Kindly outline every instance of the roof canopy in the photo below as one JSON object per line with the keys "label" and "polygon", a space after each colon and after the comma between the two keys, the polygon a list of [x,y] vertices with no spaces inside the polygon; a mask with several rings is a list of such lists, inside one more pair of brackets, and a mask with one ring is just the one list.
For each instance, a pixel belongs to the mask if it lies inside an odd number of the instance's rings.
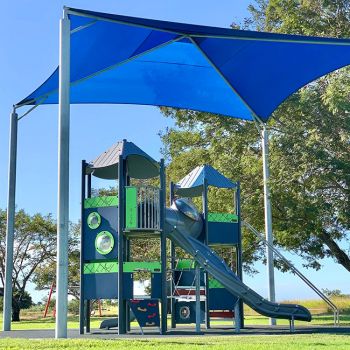
{"label": "roof canopy", "polygon": [[88,164],[87,171],[97,177],[104,179],[118,179],[118,172],[119,156],[121,156],[128,161],[126,163],[128,175],[133,178],[142,179],[152,178],[159,175],[159,164],[151,157],[134,144],[134,143],[124,140],[118,142],[111,147],[110,148]]}
{"label": "roof canopy", "polygon": [[232,189],[237,187],[237,184],[233,182],[211,166],[209,165],[201,165],[203,166],[198,166],[194,169],[187,175],[175,185],[175,190],[178,195],[188,197],[194,197],[202,195],[203,187],[206,180],[208,186],[211,186],[219,188],[225,188]]}
{"label": "roof canopy", "polygon": [[[256,117],[266,122],[273,111],[290,95],[306,84],[319,77],[350,63],[350,40],[299,36],[218,28],[161,21],[94,12],[69,8],[68,12],[71,23],[71,103],[100,103],[137,104],[175,107],[215,113],[250,120]],[[18,104],[58,104],[58,69],[36,90]]]}

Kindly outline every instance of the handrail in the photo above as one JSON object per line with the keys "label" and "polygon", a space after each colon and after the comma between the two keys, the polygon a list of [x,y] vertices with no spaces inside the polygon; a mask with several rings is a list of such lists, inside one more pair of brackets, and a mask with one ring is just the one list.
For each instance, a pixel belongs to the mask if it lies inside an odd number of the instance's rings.
{"label": "handrail", "polygon": [[304,275],[285,257],[271,244],[266,240],[265,241],[264,235],[257,230],[250,224],[242,220],[243,227],[244,226],[257,236],[261,242],[262,242],[271,249],[274,253],[276,255],[287,264],[290,269],[294,273],[305,283],[322,299],[324,300],[333,311],[334,317],[334,326],[339,326],[339,310],[335,304]]}

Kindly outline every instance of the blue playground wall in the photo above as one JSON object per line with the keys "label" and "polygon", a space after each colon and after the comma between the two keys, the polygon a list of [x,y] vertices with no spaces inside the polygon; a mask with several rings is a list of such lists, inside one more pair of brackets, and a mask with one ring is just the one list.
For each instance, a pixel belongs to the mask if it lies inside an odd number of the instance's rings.
{"label": "blue playground wall", "polygon": [[[84,262],[102,260],[117,259],[118,253],[118,236],[117,232],[118,222],[118,207],[102,207],[98,208],[90,208],[84,210],[84,234],[85,232],[84,241]],[[98,253],[95,248],[95,239],[97,234],[102,231],[109,231],[113,235],[114,241],[114,245],[113,249],[109,254],[103,255]],[[88,216],[92,212],[98,212],[101,217],[101,222],[100,226],[96,229],[90,229],[86,221]]]}
{"label": "blue playground wall", "polygon": [[[84,282],[84,296],[86,300],[97,299],[118,299],[118,273],[98,273],[94,274],[83,274]],[[124,273],[124,281],[123,288],[125,295],[126,299],[133,299],[133,273]]]}
{"label": "blue playground wall", "polygon": [[239,242],[239,223],[213,222],[208,222],[208,245],[237,245]]}

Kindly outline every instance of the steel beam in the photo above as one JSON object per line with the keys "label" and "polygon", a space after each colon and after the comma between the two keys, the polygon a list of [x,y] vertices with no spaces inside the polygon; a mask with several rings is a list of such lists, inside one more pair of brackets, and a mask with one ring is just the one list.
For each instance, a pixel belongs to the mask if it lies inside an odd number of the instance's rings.
{"label": "steel beam", "polygon": [[[263,124],[261,131],[262,142],[263,164],[263,173],[264,195],[264,199],[265,207],[264,205],[265,223],[265,233],[267,242],[273,246],[272,216],[271,203],[269,181],[270,176],[269,165],[269,157],[268,132],[266,124]],[[275,302],[275,290],[274,267],[274,262],[273,251],[268,245],[266,248],[267,263],[268,283],[268,287],[269,299],[271,302]],[[276,325],[276,319],[270,318],[270,325]]]}
{"label": "steel beam", "polygon": [[59,62],[59,115],[58,138],[58,194],[57,227],[57,261],[56,284],[57,288],[56,301],[56,323],[55,338],[67,338],[67,332],[68,291],[68,244],[69,222],[69,145],[70,123],[70,22],[65,9],[64,16],[60,21],[60,39]]}
{"label": "steel beam", "polygon": [[14,241],[15,221],[15,203],[16,181],[17,150],[18,122],[18,116],[14,107],[10,117],[10,129],[9,152],[8,175],[8,191],[7,214],[6,248],[5,257],[5,279],[4,288],[3,311],[3,331],[11,331],[12,299],[12,288],[13,258]]}

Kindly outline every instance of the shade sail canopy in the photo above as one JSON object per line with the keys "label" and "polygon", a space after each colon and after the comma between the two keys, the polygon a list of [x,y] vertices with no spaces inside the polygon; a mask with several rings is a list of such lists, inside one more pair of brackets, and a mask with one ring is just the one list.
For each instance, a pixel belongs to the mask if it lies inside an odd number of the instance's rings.
{"label": "shade sail canopy", "polygon": [[178,195],[188,197],[193,197],[200,196],[203,191],[203,187],[206,181],[208,186],[211,186],[219,188],[223,188],[232,189],[237,187],[237,183],[233,182],[211,166],[209,165],[202,165],[195,168],[175,185],[175,191]]}
{"label": "shade sail canopy", "polygon": [[[249,120],[256,117],[266,122],[275,109],[290,95],[306,84],[332,71],[350,64],[350,40],[345,39],[323,38],[237,30],[169,22],[101,13],[69,8],[68,12],[71,23],[71,103],[106,103],[166,106],[209,112]],[[37,89],[17,105],[54,104],[58,103],[58,68],[54,73]]]}
{"label": "shade sail canopy", "polygon": [[127,161],[126,164],[128,177],[139,179],[146,179],[155,177],[159,175],[159,164],[151,157],[133,143],[123,139],[112,146],[88,164],[87,172],[97,177],[104,179],[118,179],[119,159],[120,156]]}

